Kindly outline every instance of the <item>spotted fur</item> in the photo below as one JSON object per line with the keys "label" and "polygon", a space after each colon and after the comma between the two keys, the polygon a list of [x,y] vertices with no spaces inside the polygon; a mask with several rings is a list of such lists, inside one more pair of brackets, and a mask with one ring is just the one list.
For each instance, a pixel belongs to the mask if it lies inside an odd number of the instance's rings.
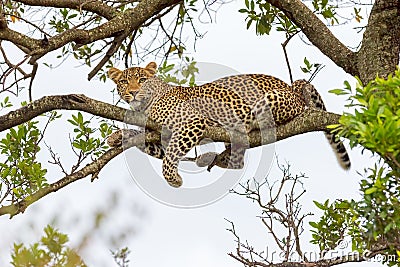
{"label": "spotted fur", "polygon": [[[302,91],[310,88],[297,81],[291,86],[274,77],[262,74],[246,74],[227,77],[199,86],[192,87],[174,86],[167,84],[155,76],[156,63],[152,62],[144,68],[130,68],[122,71],[112,67],[108,73],[110,78],[117,84],[117,88],[121,98],[130,103],[135,110],[144,112],[149,118],[163,126],[171,132],[170,140],[165,149],[161,147],[147,144],[142,150],[146,152],[156,151],[163,161],[163,176],[171,186],[178,187],[182,185],[182,179],[178,172],[178,164],[193,147],[199,144],[202,139],[207,126],[222,126],[229,131],[238,131],[246,134],[258,127],[270,127],[286,123],[304,111],[307,105],[319,105],[319,101],[309,100]],[[242,168],[245,148],[232,148],[227,146],[225,151],[219,155],[207,153],[199,157],[198,165],[206,165],[210,168],[215,164],[224,168]],[[311,97],[320,95],[316,92],[307,94]],[[153,146],[152,150],[145,147]]]}

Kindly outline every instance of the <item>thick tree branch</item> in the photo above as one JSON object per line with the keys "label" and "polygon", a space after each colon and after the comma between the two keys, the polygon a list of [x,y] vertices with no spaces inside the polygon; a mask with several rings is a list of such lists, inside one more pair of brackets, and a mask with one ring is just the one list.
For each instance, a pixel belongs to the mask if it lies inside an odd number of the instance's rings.
{"label": "thick tree branch", "polygon": [[63,8],[69,8],[79,10],[84,10],[89,11],[105,18],[109,20],[116,16],[117,12],[115,8],[109,6],[101,1],[95,0],[17,0],[14,2],[19,2],[27,5],[34,6],[50,7]]}
{"label": "thick tree branch", "polygon": [[[161,126],[147,119],[144,114],[118,107],[80,95],[71,94],[73,95],[46,96],[14,111],[12,111],[0,117],[0,132],[30,120],[46,112],[54,110],[80,110],[94,115],[135,125],[158,131],[161,129]],[[288,123],[277,127],[276,131],[272,130],[262,130],[263,135],[262,138],[259,131],[254,131],[249,134],[249,138],[246,136],[233,133],[232,139],[239,143],[245,144],[249,144],[250,148],[274,142],[296,135],[313,131],[321,131],[326,130],[326,126],[332,124],[337,124],[340,117],[340,115],[319,110],[315,110],[307,109],[303,114],[297,117]],[[227,131],[220,127],[207,127],[205,136],[217,142],[231,142],[231,137]]]}
{"label": "thick tree branch", "polygon": [[27,36],[18,32],[5,27],[5,28],[1,29],[0,27],[0,40],[4,40],[12,42],[14,45],[23,47],[24,48],[28,49],[28,51],[32,51],[40,48],[42,42],[41,41]]}
{"label": "thick tree branch", "polygon": [[387,77],[389,74],[394,72],[399,62],[400,46],[400,0],[377,0],[372,8],[368,23],[363,38],[362,45],[358,53],[358,66],[361,80],[365,84],[374,79],[378,75],[382,77]]}
{"label": "thick tree branch", "polygon": [[356,54],[349,49],[335,37],[324,23],[300,0],[266,0],[271,4],[282,11],[291,20],[300,28],[310,41],[314,45],[324,54],[332,60],[335,64],[344,69],[348,73],[354,76],[359,75],[356,63]]}
{"label": "thick tree branch", "polygon": [[135,112],[109,104],[89,98],[83,95],[70,94],[70,95],[46,96],[14,111],[12,111],[0,117],[0,132],[30,120],[44,113],[54,110],[78,110],[102,117],[119,121],[124,121],[129,124],[137,125],[142,127],[146,126],[151,129],[160,129],[157,125],[151,122],[147,122],[146,118],[143,114]]}
{"label": "thick tree branch", "polygon": [[33,63],[46,54],[64,46],[69,43],[74,42],[79,46],[123,34],[127,35],[141,26],[144,22],[160,12],[166,7],[175,5],[181,0],[143,0],[134,8],[118,13],[112,8],[98,1],[89,1],[85,2],[78,0],[65,0],[61,1],[49,0],[24,0],[19,1],[28,4],[38,3],[36,5],[43,5],[63,7],[64,6],[70,6],[74,8],[80,7],[101,14],[111,20],[104,23],[99,26],[89,30],[77,29],[71,29],[52,37],[44,44],[41,40],[29,37],[6,27],[0,28],[0,39],[9,41],[15,44],[29,49],[31,58],[30,63]]}

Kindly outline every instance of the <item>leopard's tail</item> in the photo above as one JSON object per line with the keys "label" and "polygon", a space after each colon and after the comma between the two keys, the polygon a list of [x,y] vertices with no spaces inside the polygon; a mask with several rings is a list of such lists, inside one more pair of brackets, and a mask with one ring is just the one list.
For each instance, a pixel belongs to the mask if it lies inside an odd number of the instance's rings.
{"label": "leopard's tail", "polygon": [[335,153],[337,160],[341,167],[345,170],[349,170],[351,166],[350,158],[344,145],[334,134],[326,132],[324,132],[324,133],[330,144],[330,145]]}
{"label": "leopard's tail", "polygon": [[[301,95],[307,106],[309,107],[326,111],[325,105],[319,93],[312,84],[304,80],[298,80],[293,82],[292,89],[300,95]],[[351,165],[350,159],[346,149],[343,143],[333,134],[329,132],[324,132],[324,133],[330,144],[334,152],[341,167],[346,170],[350,169]]]}

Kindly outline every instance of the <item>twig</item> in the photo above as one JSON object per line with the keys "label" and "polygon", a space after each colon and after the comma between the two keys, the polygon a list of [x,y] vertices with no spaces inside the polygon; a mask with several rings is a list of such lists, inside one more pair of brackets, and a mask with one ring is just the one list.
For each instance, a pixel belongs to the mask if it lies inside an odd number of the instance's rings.
{"label": "twig", "polygon": [[53,161],[50,161],[49,159],[48,163],[53,164],[59,166],[63,174],[64,173],[65,175],[69,175],[70,174],[66,172],[61,162],[59,157],[57,157],[57,154],[53,151],[51,147],[45,143],[45,144],[49,151],[51,158],[52,156]]}
{"label": "twig", "polygon": [[51,35],[46,32],[42,29],[33,23],[27,20],[26,19],[15,14],[4,13],[4,15],[12,16],[18,19],[19,20],[23,21],[28,24],[32,26],[38,30],[46,36],[49,37],[51,37]]}
{"label": "twig", "polygon": [[31,74],[30,75],[30,81],[28,89],[28,92],[29,102],[32,102],[33,101],[32,94],[32,89],[33,81],[35,77],[37,72],[38,66],[37,62],[35,62],[31,65],[33,65]]}
{"label": "twig", "polygon": [[291,69],[289,59],[287,52],[286,47],[289,42],[296,34],[300,32],[301,31],[298,31],[288,37],[285,41],[285,42],[281,44],[282,48],[283,49],[286,62],[288,69],[290,80],[292,84],[293,82],[293,78]]}
{"label": "twig", "polygon": [[91,80],[96,74],[107,62],[118,49],[121,45],[123,41],[127,36],[126,34],[121,34],[120,36],[116,37],[112,43],[112,44],[108,50],[105,55],[102,59],[88,75],[88,80]]}
{"label": "twig", "polygon": [[125,68],[128,68],[129,66],[128,61],[129,55],[131,52],[131,48],[134,41],[135,41],[136,35],[138,31],[138,29],[136,29],[133,33],[131,39],[126,48],[125,52],[123,56],[125,63]]}

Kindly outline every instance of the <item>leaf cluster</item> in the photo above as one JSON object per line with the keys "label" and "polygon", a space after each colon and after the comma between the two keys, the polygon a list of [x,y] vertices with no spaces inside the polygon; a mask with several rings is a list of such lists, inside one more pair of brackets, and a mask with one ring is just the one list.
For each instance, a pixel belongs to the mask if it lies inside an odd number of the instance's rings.
{"label": "leaf cluster", "polygon": [[[112,132],[113,127],[105,122],[101,122],[98,128],[92,128],[90,124],[91,120],[85,120],[81,112],[76,115],[72,115],[72,118],[67,121],[74,126],[73,132],[75,133],[72,142],[72,146],[77,149],[82,153],[82,157],[86,157],[90,155],[95,155],[93,156],[98,157],[104,153],[108,148],[104,141],[107,136]],[[101,136],[94,136],[97,132]]]}
{"label": "leaf cluster", "polygon": [[41,138],[41,133],[37,126],[38,122],[36,121],[30,121],[13,128],[11,128],[4,138],[0,140],[0,148],[1,154],[5,157],[5,161],[0,163],[0,177],[2,181],[0,184],[0,191],[3,199],[10,195],[11,195],[13,202],[17,200],[33,193],[47,185],[47,181],[45,177],[47,170],[42,167],[41,163],[37,161],[37,154],[40,150],[38,143]]}
{"label": "leaf cluster", "polygon": [[171,83],[178,85],[182,85],[195,86],[195,76],[199,70],[196,66],[197,62],[192,59],[194,58],[184,57],[183,67],[177,68],[176,64],[170,64],[165,60],[162,65],[158,69],[158,76],[166,82]]}
{"label": "leaf cluster", "polygon": [[11,264],[15,267],[42,266],[45,267],[86,267],[86,265],[75,251],[67,247],[68,237],[67,235],[61,233],[57,230],[48,225],[44,229],[44,235],[39,242],[33,244],[27,247],[22,244],[14,244]]}
{"label": "leaf cluster", "polygon": [[254,21],[255,25],[256,33],[258,35],[270,34],[271,30],[275,27],[277,31],[281,32],[285,32],[287,36],[293,35],[298,31],[298,27],[294,24],[292,22],[284,13],[267,2],[262,0],[245,0],[245,8],[240,9],[239,12],[247,15],[246,19],[247,23],[247,28],[248,30]]}
{"label": "leaf cluster", "polygon": [[353,109],[355,113],[346,113],[341,117],[339,125],[333,125],[329,128],[338,135],[349,139],[352,147],[360,145],[369,150],[373,153],[380,156],[383,161],[382,166],[375,166],[365,170],[365,176],[360,183],[361,200],[357,201],[353,200],[349,201],[337,200],[330,206],[327,200],[324,204],[315,203],[324,213],[319,222],[309,223],[314,229],[312,242],[319,245],[321,249],[334,249],[335,243],[347,236],[352,237],[352,249],[361,253],[379,247],[386,247],[381,253],[385,255],[385,262],[390,266],[399,266],[398,255],[400,248],[400,168],[399,163],[400,139],[400,69],[385,79],[378,77],[364,87],[359,80],[354,91],[346,80],[344,89],[334,89],[329,92],[339,95],[349,95],[347,106]]}
{"label": "leaf cluster", "polygon": [[350,113],[344,113],[340,120],[340,125],[333,126],[335,132],[340,136],[349,138],[351,147],[360,145],[378,154],[395,170],[400,171],[400,130],[400,70],[397,70],[394,75],[389,75],[388,79],[378,78],[363,86],[359,80],[353,94],[349,83],[345,81],[345,88],[331,91],[336,94],[341,94],[350,95],[348,99],[349,103],[347,106],[355,109],[354,114]]}

